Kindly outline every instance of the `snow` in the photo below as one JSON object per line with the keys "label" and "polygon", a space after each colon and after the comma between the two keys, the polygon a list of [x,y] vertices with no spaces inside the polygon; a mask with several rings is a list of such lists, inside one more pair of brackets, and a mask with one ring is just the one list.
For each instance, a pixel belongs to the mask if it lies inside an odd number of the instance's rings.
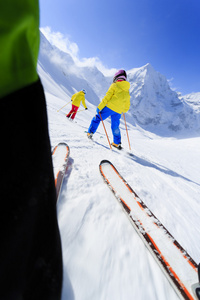
{"label": "snow", "polygon": [[[103,181],[99,172],[99,164],[101,160],[106,159],[110,160],[129,184],[149,208],[194,260],[199,264],[200,258],[199,248],[200,242],[200,178],[199,174],[200,166],[199,152],[200,146],[200,136],[188,137],[187,128],[182,127],[181,138],[175,136],[157,135],[152,130],[148,131],[148,123],[143,128],[131,114],[127,114],[127,122],[133,157],[117,150],[110,151],[103,128],[101,123],[94,137],[94,142],[89,140],[86,136],[86,132],[95,113],[96,107],[101,98],[98,94],[99,85],[95,91],[95,79],[91,85],[85,78],[81,78],[82,74],[78,76],[67,74],[67,64],[60,66],[49,58],[49,45],[42,44],[38,66],[38,70],[44,86],[47,103],[50,136],[52,149],[60,142],[66,142],[70,147],[69,168],[64,180],[62,192],[57,205],[59,225],[61,234],[64,266],[64,275],[62,300],[91,300],[124,299],[175,300],[179,299],[175,292],[136,232],[113,195]],[[74,123],[64,117],[71,108],[71,104],[56,112],[69,101],[72,93],[83,88],[87,89],[86,100],[89,110],[78,112]],[[121,119],[122,144],[124,148],[128,150],[128,143],[123,119]],[[101,77],[98,73],[99,83],[104,83],[104,92],[109,85],[109,79]],[[110,119],[104,121],[111,141],[112,137],[110,126]],[[163,105],[162,116],[166,117],[168,113]],[[90,78],[98,70],[87,70],[90,74]],[[197,116],[197,112],[192,111],[193,116]],[[137,87],[141,87],[139,81]]]}

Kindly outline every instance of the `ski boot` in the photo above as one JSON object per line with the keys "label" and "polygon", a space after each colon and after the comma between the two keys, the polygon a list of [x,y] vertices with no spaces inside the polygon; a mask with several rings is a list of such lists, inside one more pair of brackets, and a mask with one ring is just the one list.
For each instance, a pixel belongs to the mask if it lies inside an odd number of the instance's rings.
{"label": "ski boot", "polygon": [[93,135],[93,133],[91,133],[87,132],[87,137],[90,139],[92,139]]}
{"label": "ski boot", "polygon": [[122,148],[121,143],[117,144],[116,145],[113,141],[111,145],[119,150],[123,149]]}

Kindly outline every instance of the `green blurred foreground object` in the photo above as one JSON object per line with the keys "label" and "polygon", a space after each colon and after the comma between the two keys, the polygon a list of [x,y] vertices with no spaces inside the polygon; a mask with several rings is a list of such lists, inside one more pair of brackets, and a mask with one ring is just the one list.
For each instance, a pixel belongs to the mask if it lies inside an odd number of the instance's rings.
{"label": "green blurred foreground object", "polygon": [[56,202],[56,194],[53,171],[46,106],[44,91],[36,70],[39,47],[39,5],[37,0],[8,0],[0,2],[0,90],[1,116],[0,120],[1,136],[1,142],[2,174],[0,194],[1,203],[0,216],[0,234],[1,238],[0,257],[0,300],[60,300],[61,298],[63,268],[60,236],[57,219]]}
{"label": "green blurred foreground object", "polygon": [[1,1],[0,6],[0,49],[1,53],[0,58],[0,98],[25,86],[36,81],[38,77],[36,70],[39,47],[39,4],[37,0],[16,0],[18,1],[10,0]]}

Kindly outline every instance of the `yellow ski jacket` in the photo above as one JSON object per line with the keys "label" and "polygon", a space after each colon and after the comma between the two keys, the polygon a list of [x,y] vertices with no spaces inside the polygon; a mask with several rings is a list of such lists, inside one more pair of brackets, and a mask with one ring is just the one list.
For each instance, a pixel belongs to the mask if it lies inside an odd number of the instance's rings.
{"label": "yellow ski jacket", "polygon": [[116,82],[111,84],[111,85],[107,92],[105,97],[103,98],[98,107],[100,111],[106,106],[112,110],[120,114],[128,111],[130,107],[130,95],[129,93],[130,83],[126,81],[118,81]]}
{"label": "yellow ski jacket", "polygon": [[73,95],[72,96],[71,100],[73,105],[77,106],[78,108],[80,105],[82,100],[82,103],[85,109],[86,108],[87,108],[85,101],[85,95],[83,91],[80,91],[78,92]]}

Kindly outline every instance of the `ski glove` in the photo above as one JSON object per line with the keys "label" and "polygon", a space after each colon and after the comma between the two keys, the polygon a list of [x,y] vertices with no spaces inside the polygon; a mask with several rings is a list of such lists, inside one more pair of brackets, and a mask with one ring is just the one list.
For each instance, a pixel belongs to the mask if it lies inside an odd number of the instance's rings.
{"label": "ski glove", "polygon": [[88,108],[85,108],[86,111]]}
{"label": "ski glove", "polygon": [[98,107],[97,107],[96,112],[98,115],[100,111]]}

